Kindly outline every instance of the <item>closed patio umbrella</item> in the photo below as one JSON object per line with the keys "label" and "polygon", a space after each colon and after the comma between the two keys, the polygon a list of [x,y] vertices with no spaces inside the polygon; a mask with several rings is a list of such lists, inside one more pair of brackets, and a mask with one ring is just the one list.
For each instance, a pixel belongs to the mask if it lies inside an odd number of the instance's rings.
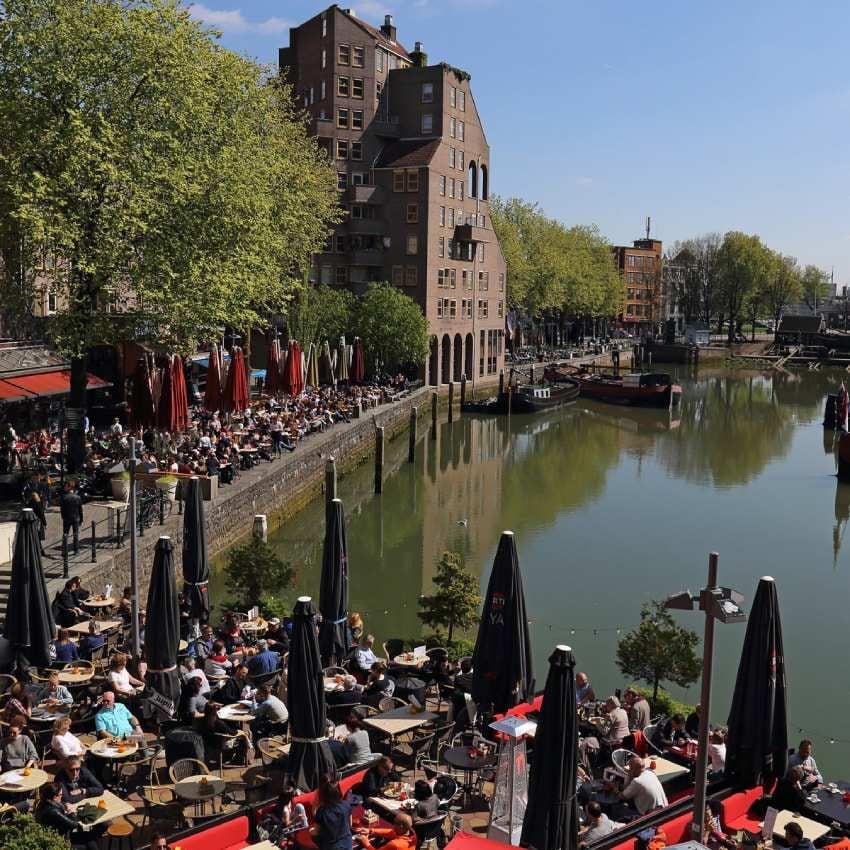
{"label": "closed patio umbrella", "polygon": [[293,341],[292,345],[293,355],[291,383],[292,385],[292,394],[295,396],[300,395],[304,390],[303,367],[303,357],[300,345],[297,341]]}
{"label": "closed patio umbrella", "polygon": [[15,654],[19,671],[24,672],[30,667],[47,667],[51,662],[50,645],[55,633],[55,625],[46,587],[42,566],[38,533],[38,520],[32,509],[27,508],[22,511],[17,523],[11,569],[11,577],[4,634]]}
{"label": "closed patio umbrella", "polygon": [[353,384],[362,384],[365,378],[365,358],[362,341],[359,337],[355,337],[353,345],[353,350],[350,379]]}
{"label": "closed patio umbrella", "polygon": [[204,510],[200,482],[197,476],[193,476],[185,483],[184,496],[184,511],[182,557],[184,584],[184,595],[190,607],[189,615],[193,620],[206,622],[209,615],[209,594],[208,589],[210,572],[205,531]]}
{"label": "closed patio umbrella", "polygon": [[280,379],[280,345],[278,339],[274,339],[269,346],[267,357],[266,374],[264,389],[266,394],[270,396],[276,395],[279,391]]}
{"label": "closed patio umbrella", "polygon": [[307,381],[307,385],[316,388],[319,386],[319,373],[318,358],[319,354],[318,349],[314,343],[310,343],[308,357]]}
{"label": "closed patio umbrella", "polygon": [[748,620],[728,722],[727,752],[725,773],[743,787],[749,788],[773,777],[782,778],[787,770],[788,746],[785,669],[781,622],[775,580],[770,577],[761,577]]}
{"label": "closed patio umbrella", "polygon": [[534,683],[530,639],[525,601],[513,531],[505,531],[501,535],[486,594],[473,657],[472,698],[482,709],[500,713],[528,699],[533,693]]}
{"label": "closed patio umbrella", "polygon": [[214,412],[222,408],[222,399],[221,368],[219,355],[217,346],[213,346],[209,353],[207,377],[204,405],[205,410],[209,412]]}
{"label": "closed patio umbrella", "polygon": [[340,339],[337,358],[337,378],[341,381],[349,381],[348,349],[343,335]]}
{"label": "closed patio umbrella", "polygon": [[289,767],[292,783],[299,788],[309,791],[318,787],[320,777],[325,773],[335,777],[335,764],[327,741],[326,712],[323,675],[315,623],[316,613],[310,597],[300,597],[294,609],[287,682],[288,691],[291,740]]}
{"label": "closed patio umbrella", "polygon": [[174,372],[172,359],[170,357],[163,371],[162,385],[157,412],[157,424],[159,428],[172,433],[178,431],[177,418],[177,392],[174,380]]}
{"label": "closed patio umbrella", "polygon": [[334,665],[342,661],[347,652],[346,629],[348,614],[349,586],[346,533],[342,501],[338,498],[332,500],[327,513],[320,588],[320,610],[322,617],[319,629],[319,645],[323,662],[327,665]]}
{"label": "closed patio umbrella", "polygon": [[320,370],[320,379],[322,384],[335,385],[336,379],[333,363],[333,359],[328,341],[326,339],[321,347],[320,360],[319,364]]}
{"label": "closed patio umbrella", "polygon": [[223,408],[229,412],[241,412],[248,407],[249,398],[247,378],[243,353],[241,347],[235,346],[231,351],[230,365],[227,376],[223,397]]}
{"label": "closed patio umbrella", "polygon": [[131,421],[136,428],[145,428],[156,424],[156,409],[153,398],[150,369],[147,354],[139,359],[134,375],[130,409]]}
{"label": "closed patio umbrella", "polygon": [[178,355],[173,355],[171,365],[173,377],[176,430],[183,431],[188,428],[190,420],[187,389],[185,375],[185,370],[183,358]]}
{"label": "closed patio umbrella", "polygon": [[549,659],[550,665],[534,742],[535,757],[532,762],[529,779],[528,801],[522,826],[521,845],[540,850],[576,850],[578,844],[577,827],[576,786],[578,731],[576,715],[575,662],[570,646],[558,645]]}
{"label": "closed patio umbrella", "polygon": [[180,618],[174,559],[174,549],[169,536],[161,536],[156,544],[147,600],[144,650],[148,668],[146,675],[146,682],[148,686],[177,705],[180,694],[180,682],[177,670],[177,654],[180,637]]}

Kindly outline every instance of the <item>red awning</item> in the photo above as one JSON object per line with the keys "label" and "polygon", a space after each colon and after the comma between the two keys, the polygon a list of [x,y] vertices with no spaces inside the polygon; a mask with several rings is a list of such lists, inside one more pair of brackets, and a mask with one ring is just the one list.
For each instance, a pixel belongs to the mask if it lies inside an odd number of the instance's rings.
{"label": "red awning", "polygon": [[[19,390],[26,391],[19,397],[23,398],[27,393],[43,397],[66,394],[70,393],[70,370],[57,370],[43,373],[4,379],[3,383],[10,384]],[[87,390],[108,387],[109,383],[89,373],[87,377]]]}
{"label": "red awning", "polygon": [[32,397],[32,394],[3,380],[0,380],[0,401],[10,402],[23,400]]}

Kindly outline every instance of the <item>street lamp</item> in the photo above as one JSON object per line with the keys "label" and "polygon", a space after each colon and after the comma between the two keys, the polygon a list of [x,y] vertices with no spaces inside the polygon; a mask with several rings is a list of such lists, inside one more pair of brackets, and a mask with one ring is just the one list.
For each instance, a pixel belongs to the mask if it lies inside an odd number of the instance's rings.
{"label": "street lamp", "polygon": [[708,584],[695,596],[688,590],[670,596],[664,603],[665,609],[678,610],[702,610],[705,614],[705,626],[703,644],[703,665],[701,687],[699,724],[693,819],[691,827],[693,840],[704,844],[704,819],[708,754],[708,741],[713,660],[714,626],[715,620],[725,623],[740,623],[746,621],[746,615],[740,606],[743,602],[743,595],[731,589],[717,586],[718,554],[712,551],[709,557]]}

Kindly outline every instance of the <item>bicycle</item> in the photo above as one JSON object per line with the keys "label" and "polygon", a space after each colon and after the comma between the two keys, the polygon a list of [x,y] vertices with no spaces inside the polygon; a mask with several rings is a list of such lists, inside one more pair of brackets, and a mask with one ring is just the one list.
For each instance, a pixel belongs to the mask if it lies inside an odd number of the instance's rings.
{"label": "bicycle", "polygon": [[160,521],[160,516],[164,520],[170,516],[174,504],[160,491],[142,491],[138,498],[138,524],[141,529],[148,529]]}

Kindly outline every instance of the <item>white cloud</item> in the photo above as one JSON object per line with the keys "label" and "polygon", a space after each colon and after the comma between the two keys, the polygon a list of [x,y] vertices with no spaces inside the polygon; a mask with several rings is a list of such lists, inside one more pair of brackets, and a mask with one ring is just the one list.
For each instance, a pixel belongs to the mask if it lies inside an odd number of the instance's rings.
{"label": "white cloud", "polygon": [[361,18],[365,20],[374,19],[383,22],[384,14],[391,14],[392,10],[387,2],[383,0],[354,0],[353,8],[356,14]]}
{"label": "white cloud", "polygon": [[576,185],[582,187],[590,187],[593,183],[593,178],[588,176],[577,176],[575,180]]}
{"label": "white cloud", "polygon": [[282,18],[274,17],[258,21],[248,20],[243,14],[241,9],[212,9],[200,3],[194,3],[190,10],[192,16],[217,29],[224,33],[232,34],[249,33],[264,35],[280,35],[287,32],[291,24]]}

